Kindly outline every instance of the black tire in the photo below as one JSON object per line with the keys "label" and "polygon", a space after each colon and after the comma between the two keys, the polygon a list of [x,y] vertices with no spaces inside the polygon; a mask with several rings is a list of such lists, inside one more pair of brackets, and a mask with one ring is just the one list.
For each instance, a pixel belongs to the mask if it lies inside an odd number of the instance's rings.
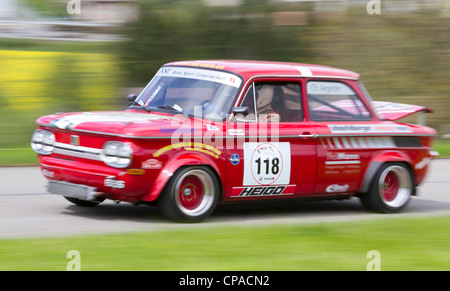
{"label": "black tire", "polygon": [[217,175],[208,167],[196,166],[182,167],[172,176],[158,200],[158,205],[162,213],[167,217],[173,220],[183,222],[197,222],[202,220],[211,215],[218,203],[220,190]]}
{"label": "black tire", "polygon": [[87,207],[92,207],[96,206],[105,200],[106,199],[99,199],[95,201],[92,201],[84,200],[76,198],[64,196],[65,199],[78,206]]}
{"label": "black tire", "polygon": [[373,180],[370,188],[368,192],[361,195],[360,199],[364,207],[370,211],[382,213],[395,213],[400,211],[407,205],[414,190],[413,174],[408,166],[402,163],[387,163],[382,165]]}

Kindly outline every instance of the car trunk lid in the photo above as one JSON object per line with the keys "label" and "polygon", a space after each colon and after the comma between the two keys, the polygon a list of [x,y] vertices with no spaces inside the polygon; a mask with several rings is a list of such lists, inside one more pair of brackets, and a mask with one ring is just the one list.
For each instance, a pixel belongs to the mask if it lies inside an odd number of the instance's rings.
{"label": "car trunk lid", "polygon": [[421,112],[427,113],[432,112],[432,109],[424,106],[390,102],[382,101],[372,101],[373,107],[381,116],[387,120],[391,121],[395,121],[413,114]]}

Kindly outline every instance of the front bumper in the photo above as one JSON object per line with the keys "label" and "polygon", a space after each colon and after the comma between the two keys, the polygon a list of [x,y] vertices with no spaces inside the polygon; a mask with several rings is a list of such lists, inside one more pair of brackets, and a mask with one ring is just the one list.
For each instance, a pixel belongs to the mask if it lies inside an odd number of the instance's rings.
{"label": "front bumper", "polygon": [[[67,161],[49,156],[40,156],[40,165],[42,174],[49,180],[49,193],[59,194],[84,200],[91,200],[93,196],[104,197],[110,199],[131,202],[141,201],[148,192],[153,180],[149,173],[141,170],[141,174],[136,175],[131,172],[124,169],[118,169],[99,164],[90,164],[79,161]],[[81,194],[81,197],[76,196]]]}
{"label": "front bumper", "polygon": [[97,188],[84,185],[58,181],[54,181],[50,180],[47,184],[47,192],[51,194],[55,194],[62,195],[68,197],[75,198],[88,201],[93,201],[97,200],[97,199],[100,194],[97,190]]}

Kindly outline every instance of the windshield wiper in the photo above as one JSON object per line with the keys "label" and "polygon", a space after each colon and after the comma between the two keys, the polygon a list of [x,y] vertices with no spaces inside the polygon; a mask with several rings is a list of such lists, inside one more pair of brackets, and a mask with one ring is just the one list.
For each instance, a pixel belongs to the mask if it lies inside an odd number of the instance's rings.
{"label": "windshield wiper", "polygon": [[140,103],[138,102],[134,102],[128,107],[138,107],[145,110],[146,111],[150,113],[151,111],[151,110]]}
{"label": "windshield wiper", "polygon": [[169,105],[157,106],[158,108],[165,109],[173,110],[178,112],[182,112],[184,110],[181,107],[176,104],[174,105]]}

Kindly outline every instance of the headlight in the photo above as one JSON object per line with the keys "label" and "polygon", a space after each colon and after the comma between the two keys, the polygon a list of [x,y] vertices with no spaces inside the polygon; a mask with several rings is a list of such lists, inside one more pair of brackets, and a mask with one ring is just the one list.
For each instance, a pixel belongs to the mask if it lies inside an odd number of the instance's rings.
{"label": "headlight", "polygon": [[107,165],[118,168],[124,168],[130,165],[132,158],[133,152],[131,147],[127,144],[121,142],[109,141],[104,144],[103,149],[101,156],[102,159]]}
{"label": "headlight", "polygon": [[48,155],[52,153],[54,149],[55,137],[53,133],[49,131],[40,129],[36,129],[33,134],[32,137],[31,142],[31,146],[34,151],[39,154],[46,155]]}

